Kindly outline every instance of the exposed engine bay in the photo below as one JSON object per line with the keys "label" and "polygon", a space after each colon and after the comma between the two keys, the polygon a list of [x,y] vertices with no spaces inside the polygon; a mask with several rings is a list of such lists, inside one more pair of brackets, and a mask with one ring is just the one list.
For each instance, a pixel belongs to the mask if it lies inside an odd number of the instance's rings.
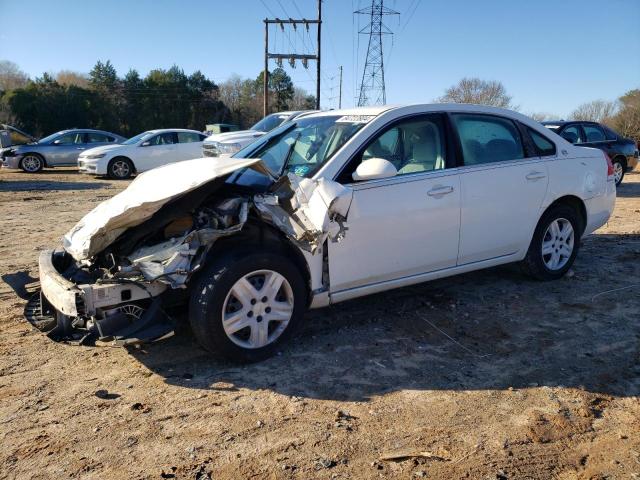
{"label": "exposed engine bay", "polygon": [[204,158],[168,165],[142,174],[124,191],[96,207],[63,237],[64,250],[42,252],[40,259],[41,292],[29,302],[25,314],[31,323],[54,339],[83,344],[90,343],[120,345],[152,341],[171,336],[175,323],[166,309],[183,301],[191,279],[205,264],[218,240],[239,234],[247,223],[265,223],[281,232],[285,239],[310,256],[322,256],[321,247],[326,240],[339,241],[346,233],[345,224],[353,192],[335,181],[303,179],[292,174],[276,179],[268,190],[260,193],[225,182],[231,173],[241,168],[252,168],[266,175],[273,176],[259,160],[226,158],[216,159]]}

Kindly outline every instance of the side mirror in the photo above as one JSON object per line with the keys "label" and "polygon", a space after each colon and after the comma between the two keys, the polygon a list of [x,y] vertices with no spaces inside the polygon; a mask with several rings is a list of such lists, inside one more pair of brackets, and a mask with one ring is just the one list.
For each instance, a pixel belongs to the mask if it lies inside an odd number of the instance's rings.
{"label": "side mirror", "polygon": [[62,140],[58,139],[52,142],[54,143],[51,144],[56,145],[61,145],[61,141]]}
{"label": "side mirror", "polygon": [[372,158],[363,161],[352,175],[353,181],[363,181],[368,180],[388,178],[396,176],[398,172],[394,165],[386,159],[378,158]]}
{"label": "side mirror", "polygon": [[139,146],[144,147],[150,146],[150,141],[146,141],[142,143],[141,144],[141,145]]}

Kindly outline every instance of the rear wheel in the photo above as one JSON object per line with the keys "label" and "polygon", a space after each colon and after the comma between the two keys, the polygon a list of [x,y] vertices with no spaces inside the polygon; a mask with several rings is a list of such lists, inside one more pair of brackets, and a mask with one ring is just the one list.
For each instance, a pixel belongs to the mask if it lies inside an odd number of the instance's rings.
{"label": "rear wheel", "polygon": [[239,362],[253,362],[269,357],[289,338],[301,322],[307,303],[307,293],[306,284],[297,267],[287,258],[277,253],[267,252],[243,253],[227,254],[205,269],[192,289],[189,312],[190,320],[195,337],[202,346],[211,352]]}
{"label": "rear wheel", "polygon": [[560,278],[570,269],[578,252],[582,230],[582,223],[574,209],[566,205],[558,205],[548,210],[541,218],[536,228],[528,251],[522,265],[526,273],[539,280],[552,280]]}
{"label": "rear wheel", "polygon": [[44,167],[44,159],[40,155],[33,153],[29,153],[24,156],[20,162],[20,168],[24,171],[28,173],[36,173],[41,171]]}
{"label": "rear wheel", "polygon": [[624,177],[626,166],[626,161],[619,158],[616,158],[612,161],[614,173],[614,177],[616,186],[620,185]]}
{"label": "rear wheel", "polygon": [[115,179],[125,179],[130,178],[133,173],[134,169],[132,162],[128,159],[124,157],[116,157],[110,161],[107,169],[109,177]]}

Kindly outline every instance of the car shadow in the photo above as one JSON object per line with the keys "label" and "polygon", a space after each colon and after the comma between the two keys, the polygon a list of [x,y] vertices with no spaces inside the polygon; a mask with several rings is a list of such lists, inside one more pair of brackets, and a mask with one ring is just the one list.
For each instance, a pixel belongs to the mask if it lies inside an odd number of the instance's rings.
{"label": "car shadow", "polygon": [[633,174],[627,173],[621,184],[617,187],[616,194],[619,197],[623,197],[627,198],[634,197],[640,197],[640,182],[634,182],[632,183],[627,180],[634,177],[640,179],[640,174],[634,172]]}
{"label": "car shadow", "polygon": [[581,253],[571,275],[554,282],[536,282],[524,277],[515,266],[499,267],[390,291],[309,312],[296,339],[274,357],[256,364],[240,365],[216,359],[199,347],[186,325],[170,340],[130,350],[131,355],[152,372],[163,377],[167,383],[187,388],[207,390],[268,389],[284,395],[350,401],[364,401],[374,396],[397,390],[454,390],[521,389],[538,386],[562,386],[621,396],[639,395],[640,391],[640,301],[638,295],[614,289],[640,283],[640,236],[618,235],[594,235],[584,241]]}
{"label": "car shadow", "polygon": [[83,190],[89,190],[100,189],[111,186],[105,182],[74,182],[50,180],[23,180],[18,181],[0,181],[0,192],[41,191],[60,191]]}

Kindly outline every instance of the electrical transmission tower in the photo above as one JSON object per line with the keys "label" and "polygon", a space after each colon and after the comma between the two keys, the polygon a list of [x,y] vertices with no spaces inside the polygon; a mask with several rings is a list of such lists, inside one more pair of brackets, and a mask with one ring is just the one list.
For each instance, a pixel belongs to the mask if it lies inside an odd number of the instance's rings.
{"label": "electrical transmission tower", "polygon": [[366,59],[359,93],[358,106],[363,106],[373,104],[386,104],[386,98],[384,72],[383,49],[383,35],[392,34],[392,32],[383,22],[384,15],[398,15],[399,13],[384,6],[384,0],[372,0],[371,6],[354,12],[355,14],[370,15],[370,22],[364,28],[359,31],[359,34],[369,34],[369,39]]}

